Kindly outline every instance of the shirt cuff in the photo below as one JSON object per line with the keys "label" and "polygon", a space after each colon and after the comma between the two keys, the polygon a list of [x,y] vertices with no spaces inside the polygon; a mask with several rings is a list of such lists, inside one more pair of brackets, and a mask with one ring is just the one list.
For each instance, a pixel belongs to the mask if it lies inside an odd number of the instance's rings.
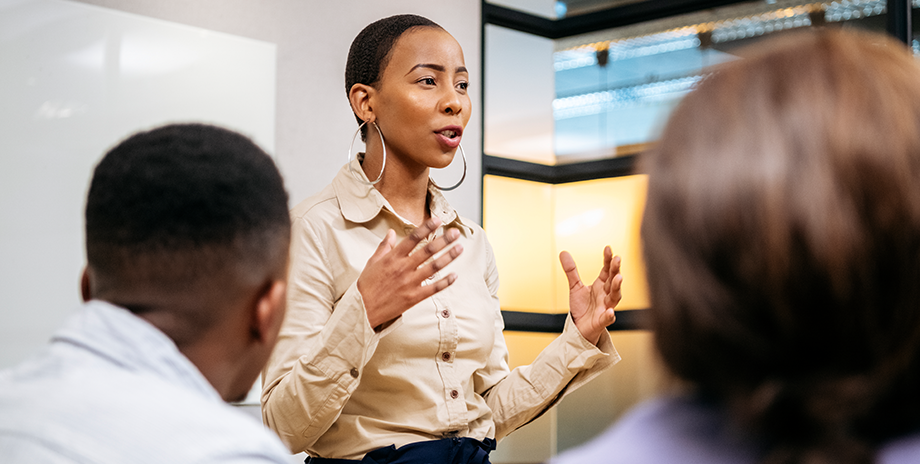
{"label": "shirt cuff", "polygon": [[582,336],[569,312],[566,318],[564,329],[561,336],[565,342],[566,346],[571,347],[573,352],[578,353],[570,362],[570,366],[581,371],[579,375],[573,380],[573,387],[583,384],[595,377],[608,367],[618,363],[621,358],[612,342],[609,332],[605,330],[601,335],[596,345],[592,343]]}
{"label": "shirt cuff", "polygon": [[357,382],[364,367],[373,355],[379,343],[380,338],[390,333],[402,324],[402,318],[397,318],[378,332],[371,327],[367,317],[363,299],[354,282],[338,301],[323,331],[323,344],[325,352],[315,358],[315,366],[332,378],[338,379],[339,383],[348,384]]}

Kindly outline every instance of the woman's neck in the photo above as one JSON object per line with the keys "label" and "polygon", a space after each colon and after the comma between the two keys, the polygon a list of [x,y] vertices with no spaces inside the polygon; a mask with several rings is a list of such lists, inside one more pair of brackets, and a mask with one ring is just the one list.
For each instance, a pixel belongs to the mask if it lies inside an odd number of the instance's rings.
{"label": "woman's neck", "polygon": [[[428,205],[428,167],[416,165],[410,166],[405,163],[402,158],[388,153],[386,164],[382,179],[375,186],[393,208],[397,214],[416,225],[420,225],[430,217]],[[362,167],[370,180],[376,179],[380,172],[382,161],[382,152],[375,153],[374,147],[369,147],[369,152],[365,157]]]}

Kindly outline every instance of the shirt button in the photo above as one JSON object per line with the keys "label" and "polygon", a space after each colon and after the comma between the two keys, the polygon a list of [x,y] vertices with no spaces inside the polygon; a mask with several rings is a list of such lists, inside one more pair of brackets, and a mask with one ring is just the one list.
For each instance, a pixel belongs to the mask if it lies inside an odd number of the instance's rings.
{"label": "shirt button", "polygon": [[459,396],[459,392],[456,390],[452,390],[450,393],[451,398],[453,399],[457,399]]}
{"label": "shirt button", "polygon": [[449,362],[451,359],[451,353],[449,352],[446,352],[442,353],[442,358],[445,362]]}
{"label": "shirt button", "polygon": [[358,369],[353,367],[350,371],[350,375],[354,378],[358,378],[359,374],[359,373]]}
{"label": "shirt button", "polygon": [[446,309],[445,309],[441,311],[441,316],[446,319],[450,317],[450,311]]}

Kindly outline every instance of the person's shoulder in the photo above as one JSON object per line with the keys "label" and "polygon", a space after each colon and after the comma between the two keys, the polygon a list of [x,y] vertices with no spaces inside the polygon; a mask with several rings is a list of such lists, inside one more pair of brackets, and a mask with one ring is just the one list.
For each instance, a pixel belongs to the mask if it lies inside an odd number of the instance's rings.
{"label": "person's shoulder", "polygon": [[881,464],[905,464],[917,462],[920,456],[920,431],[904,436],[890,442],[881,447],[878,453],[877,462]]}
{"label": "person's shoulder", "polygon": [[217,462],[223,460],[234,462],[237,457],[246,457],[246,462],[285,462],[287,451],[281,442],[256,419],[214,397],[153,375],[87,368],[83,369],[64,369],[60,375],[38,378],[4,376],[0,390],[0,438],[9,450],[19,450],[24,457],[34,455],[41,450],[61,454],[62,461],[111,463],[120,462]]}
{"label": "person's shoulder", "polygon": [[488,241],[485,233],[483,228],[475,221],[467,217],[461,215],[457,212],[457,218],[459,223],[466,231],[470,236],[479,240]]}
{"label": "person's shoulder", "polygon": [[340,214],[337,196],[332,184],[329,184],[320,191],[298,203],[290,212],[292,220],[301,219],[309,219],[315,217],[320,217],[332,214]]}
{"label": "person's shoulder", "polygon": [[671,462],[719,464],[756,463],[756,449],[745,437],[737,436],[735,428],[730,426],[718,408],[689,398],[679,397],[661,397],[643,403],[634,408],[619,421],[600,435],[584,445],[561,454],[550,463],[555,464],[571,464],[587,462],[610,463],[629,463],[633,464]]}

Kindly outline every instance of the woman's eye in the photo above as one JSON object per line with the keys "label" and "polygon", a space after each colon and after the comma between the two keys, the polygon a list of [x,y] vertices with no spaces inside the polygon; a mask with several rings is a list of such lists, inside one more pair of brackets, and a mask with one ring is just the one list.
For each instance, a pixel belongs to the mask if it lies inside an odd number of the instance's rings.
{"label": "woman's eye", "polygon": [[462,90],[467,90],[469,85],[469,83],[465,82],[461,82],[459,83],[458,84],[458,88],[460,88]]}
{"label": "woman's eye", "polygon": [[427,77],[429,78],[424,78],[419,81],[421,83],[423,83],[427,85],[435,85],[435,81],[434,78],[433,78]]}

